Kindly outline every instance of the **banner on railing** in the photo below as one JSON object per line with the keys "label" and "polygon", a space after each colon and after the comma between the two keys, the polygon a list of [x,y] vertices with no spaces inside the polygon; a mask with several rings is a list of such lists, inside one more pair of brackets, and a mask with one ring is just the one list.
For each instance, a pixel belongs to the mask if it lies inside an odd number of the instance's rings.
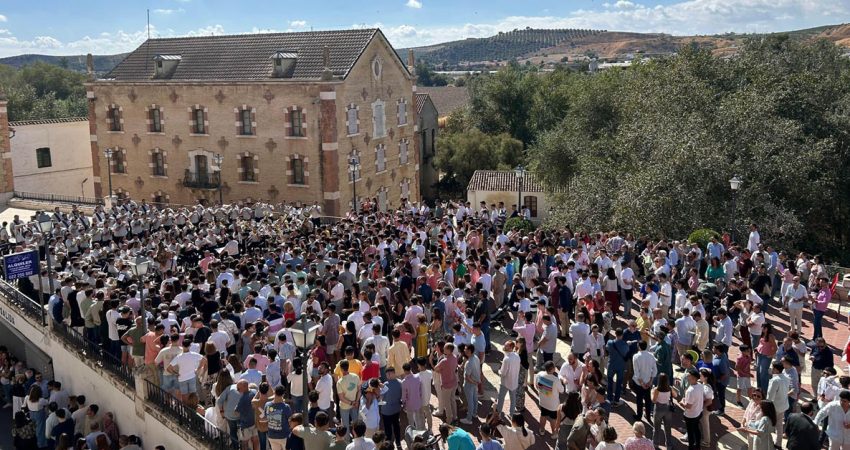
{"label": "banner on railing", "polygon": [[3,266],[7,280],[14,280],[27,277],[38,274],[39,268],[39,254],[37,250],[22,252],[8,255],[3,258]]}

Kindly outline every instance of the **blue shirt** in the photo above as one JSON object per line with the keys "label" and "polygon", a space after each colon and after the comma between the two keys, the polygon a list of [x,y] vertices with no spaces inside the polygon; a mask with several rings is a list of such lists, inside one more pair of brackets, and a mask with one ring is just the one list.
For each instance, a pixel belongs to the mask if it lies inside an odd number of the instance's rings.
{"label": "blue shirt", "polygon": [[290,406],[284,402],[276,403],[270,400],[264,407],[263,411],[268,421],[268,437],[272,439],[288,439],[291,431],[289,427],[288,420],[292,413]]}
{"label": "blue shirt", "polygon": [[387,380],[384,385],[385,390],[382,394],[382,401],[386,403],[380,407],[380,413],[383,415],[391,415],[401,413],[401,400],[402,390],[401,383],[396,379],[392,380]]}
{"label": "blue shirt", "polygon": [[715,355],[712,361],[712,370],[715,377],[718,383],[725,385],[728,383],[729,363],[728,358],[724,353],[719,356]]}
{"label": "blue shirt", "polygon": [[476,449],[477,450],[504,450],[504,448],[498,441],[492,440],[486,441],[482,441]]}
{"label": "blue shirt", "polygon": [[447,437],[448,450],[475,450],[475,445],[470,435],[465,430],[458,428]]}
{"label": "blue shirt", "polygon": [[825,347],[821,350],[819,347],[815,346],[811,351],[811,355],[813,359],[812,368],[822,370],[828,367],[834,367],[834,355],[829,347]]}
{"label": "blue shirt", "polygon": [[609,340],[606,345],[606,349],[609,357],[608,366],[609,370],[613,369],[618,370],[625,369],[627,356],[629,353],[629,346],[623,339],[618,339],[614,340]]}
{"label": "blue shirt", "polygon": [[472,339],[472,344],[476,353],[484,353],[486,348],[486,340],[483,334],[477,336],[473,334]]}

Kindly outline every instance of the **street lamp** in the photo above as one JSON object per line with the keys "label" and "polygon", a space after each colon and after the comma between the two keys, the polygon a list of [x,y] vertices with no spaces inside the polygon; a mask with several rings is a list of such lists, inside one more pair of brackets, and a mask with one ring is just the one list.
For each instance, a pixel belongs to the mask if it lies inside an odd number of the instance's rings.
{"label": "street lamp", "polygon": [[302,393],[304,397],[303,406],[303,414],[308,414],[309,407],[309,403],[306,398],[308,393],[307,364],[307,353],[310,347],[312,347],[315,341],[317,333],[320,328],[320,326],[307,318],[307,314],[302,314],[300,320],[301,329],[294,327],[290,329],[295,347],[303,351],[304,366],[302,372]]}
{"label": "street lamp", "polygon": [[108,179],[109,193],[110,203],[111,205],[113,193],[111,173],[112,157],[114,153],[114,150],[110,148],[106,148],[104,151],[104,154],[107,159]]}
{"label": "street lamp", "polygon": [[526,172],[526,170],[522,165],[515,167],[514,171],[519,183],[518,188],[518,211],[521,217],[522,215],[522,194],[523,184]]}
{"label": "street lamp", "polygon": [[353,201],[352,201],[355,214],[359,213],[358,208],[358,203],[356,193],[356,186],[357,176],[359,169],[360,163],[359,156],[353,155],[348,159],[349,168],[349,172],[351,176],[352,184]]}
{"label": "street lamp", "polygon": [[224,159],[222,155],[218,153],[213,155],[213,162],[215,163],[218,174],[218,185],[219,201],[221,206],[223,206],[222,180],[222,164]]}
{"label": "street lamp", "polygon": [[[40,230],[42,234],[42,244],[44,247],[44,251],[47,265],[48,275],[48,284],[50,292],[49,296],[53,296],[54,292],[52,272],[52,260],[49,245],[49,241],[48,237],[53,228],[53,223],[52,219],[48,214],[41,212],[36,219]],[[42,299],[41,298],[43,304],[43,297]]]}
{"label": "street lamp", "polygon": [[146,328],[147,325],[147,318],[145,312],[144,283],[144,279],[150,267],[150,260],[144,256],[139,255],[129,262],[130,266],[140,285],[139,289],[140,301],[140,317],[142,317]]}
{"label": "street lamp", "polygon": [[732,191],[732,229],[730,233],[730,239],[733,243],[735,240],[735,230],[737,226],[737,193],[743,181],[735,174],[729,181],[730,187]]}

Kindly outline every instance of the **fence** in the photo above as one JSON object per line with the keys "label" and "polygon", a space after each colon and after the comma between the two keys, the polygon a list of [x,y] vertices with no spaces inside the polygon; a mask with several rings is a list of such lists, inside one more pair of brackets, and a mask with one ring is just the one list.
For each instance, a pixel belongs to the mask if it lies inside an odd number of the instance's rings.
{"label": "fence", "polygon": [[21,199],[41,201],[52,203],[68,203],[90,205],[103,205],[104,203],[103,199],[76,196],[70,196],[54,194],[35,193],[16,191],[14,191],[14,197]]}
{"label": "fence", "polygon": [[8,302],[17,307],[17,309],[30,318],[45,326],[44,319],[43,307],[37,302],[24,294],[14,287],[5,281],[0,280],[0,293],[2,293]]}
{"label": "fence", "polygon": [[75,349],[86,359],[94,363],[94,365],[103,369],[114,375],[131,388],[135,389],[135,378],[131,369],[122,364],[121,360],[96,343],[92,341],[64,323],[57,323],[53,322],[53,330],[69,344]]}
{"label": "fence", "polygon": [[193,408],[187,405],[149,380],[145,380],[146,400],[151,403],[177,423],[180,428],[189,432],[197,439],[207,444],[212,448],[218,450],[230,450],[231,446],[229,434],[223,432],[203,417]]}

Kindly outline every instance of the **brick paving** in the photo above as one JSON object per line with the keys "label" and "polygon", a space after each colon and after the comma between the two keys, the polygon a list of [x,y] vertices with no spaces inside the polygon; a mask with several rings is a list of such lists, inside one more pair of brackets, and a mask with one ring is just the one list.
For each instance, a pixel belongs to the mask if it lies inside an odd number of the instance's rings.
{"label": "brick paving", "polygon": [[[736,430],[742,423],[744,409],[735,405],[735,378],[730,379],[726,394],[727,401],[726,416],[711,416],[710,423],[712,448],[741,450],[746,448],[746,438]],[[835,354],[835,364],[839,374],[846,371],[846,365],[840,362],[841,354],[850,334],[847,323],[847,316],[850,306],[842,303],[839,317],[839,303],[834,301],[823,323],[823,335]],[[487,380],[484,395],[480,397],[479,412],[479,424],[484,419],[495,401],[499,384],[498,369],[502,356],[497,350],[509,338],[505,333],[494,330],[491,334],[494,351],[485,359],[484,376]],[[609,419],[609,425],[616,429],[621,443],[633,435],[631,427],[634,422],[635,398],[626,386],[623,395],[624,405],[614,407]],[[524,414],[529,429],[537,432],[541,418],[536,393],[532,388],[527,388]],[[769,321],[773,325],[779,345],[789,329],[789,321],[787,313],[778,308],[771,307]],[[684,425],[680,411],[674,411],[671,449],[687,449],[687,442],[683,439]],[[802,375],[802,399],[812,399],[809,369],[811,365],[807,360],[807,368]],[[570,343],[562,338],[558,343],[555,361],[559,368],[569,351]],[[538,450],[555,447],[555,438],[547,432],[547,438],[536,437],[536,443],[531,449]],[[804,312],[803,337],[809,340],[813,332],[811,310]],[[734,364],[735,359],[740,355],[738,348],[741,342],[737,335],[729,352],[730,363]],[[478,438],[478,423],[460,426]],[[648,437],[652,437],[652,425],[644,419]],[[441,420],[435,416],[432,431],[436,433]],[[458,417],[464,417],[465,407],[459,404]],[[437,408],[436,396],[432,396],[432,407]],[[755,387],[755,367],[753,367],[753,384]],[[509,405],[506,397],[505,414]],[[744,408],[749,400],[744,399]]]}

